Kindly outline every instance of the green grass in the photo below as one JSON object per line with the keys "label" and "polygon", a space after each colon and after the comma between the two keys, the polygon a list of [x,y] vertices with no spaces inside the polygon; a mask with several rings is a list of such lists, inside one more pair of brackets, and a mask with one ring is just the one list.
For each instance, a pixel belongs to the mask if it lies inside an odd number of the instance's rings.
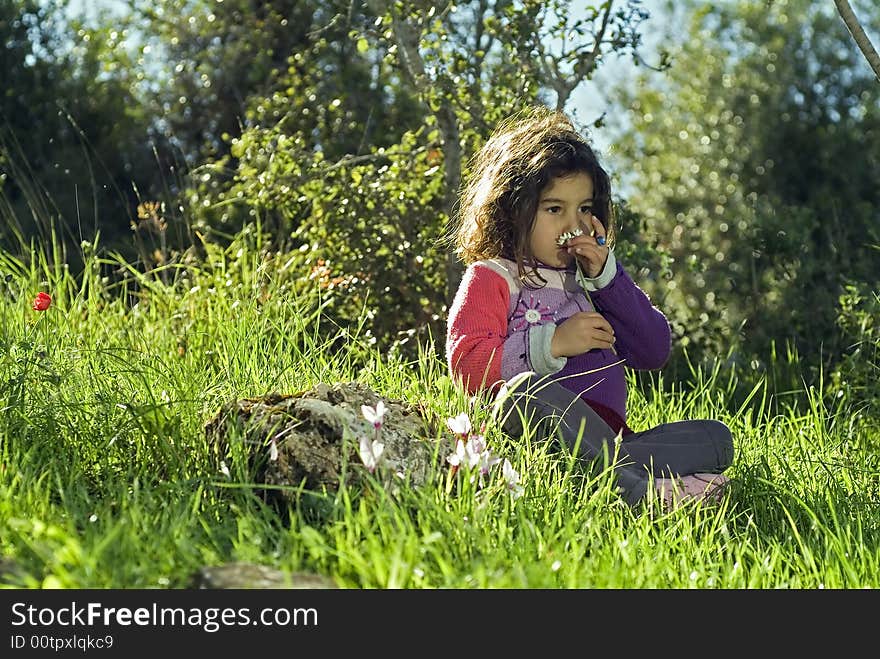
{"label": "green grass", "polygon": [[[225,400],[303,390],[318,382],[360,380],[385,396],[423,405],[440,420],[471,408],[469,399],[456,389],[429,345],[416,361],[381,356],[355,329],[341,330],[326,323],[319,293],[295,287],[282,259],[267,257],[243,235],[228,249],[211,248],[204,260],[169,273],[170,285],[141,274],[117,258],[100,258],[86,245],[86,270],[76,276],[34,253],[25,261],[0,253],[0,273],[10,276],[0,301],[0,555],[14,559],[25,571],[25,588],[180,588],[199,567],[239,560],[326,575],[347,588],[853,588],[880,586],[880,472],[876,420],[858,418],[852,402],[807,388],[789,397],[771,395],[760,381],[746,401],[732,401],[738,382],[696,369],[690,387],[640,386],[631,378],[631,425],[638,427],[680,418],[715,417],[732,427],[737,449],[730,495],[721,507],[631,511],[614,496],[609,473],[588,477],[579,466],[530,437],[512,440],[490,425],[489,444],[521,473],[526,494],[513,501],[496,472],[482,490],[464,481],[449,489],[445,470],[428,486],[391,496],[375,483],[362,491],[340,490],[319,518],[298,504],[285,515],[265,504],[241,465],[232,465],[232,480],[218,473],[210,460],[203,427]],[[40,314],[29,303],[40,289],[53,295],[52,308]],[[129,272],[125,280],[101,279],[110,267]]]}

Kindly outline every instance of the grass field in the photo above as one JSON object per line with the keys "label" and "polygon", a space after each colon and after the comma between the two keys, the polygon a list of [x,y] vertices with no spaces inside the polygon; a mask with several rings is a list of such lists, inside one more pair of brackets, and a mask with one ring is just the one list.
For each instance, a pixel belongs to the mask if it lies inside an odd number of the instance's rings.
{"label": "grass field", "polygon": [[[440,420],[468,410],[470,401],[454,387],[441,360],[429,349],[416,361],[381,356],[356,331],[335,330],[323,322],[318,295],[295,294],[282,275],[283,263],[237,243],[170,277],[171,285],[131,270],[125,284],[101,279],[108,266],[125,269],[123,261],[104,262],[86,250],[86,269],[75,275],[36,256],[26,262],[0,254],[0,385],[0,555],[20,566],[17,586],[28,588],[181,588],[199,567],[241,561],[325,575],[344,588],[870,588],[880,587],[880,467],[877,421],[860,417],[853,402],[806,387],[789,395],[772,394],[761,381],[742,402],[732,399],[738,383],[713,372],[696,371],[688,387],[631,386],[630,425],[637,428],[680,418],[717,417],[733,429],[737,452],[729,495],[721,506],[671,511],[631,510],[618,501],[607,473],[591,478],[544,443],[504,437],[493,425],[486,429],[490,447],[518,470],[525,493],[514,500],[496,467],[482,490],[465,482],[449,491],[445,470],[428,486],[390,497],[377,485],[358,492],[344,487],[332,498],[326,515],[318,520],[294,505],[287,516],[262,502],[242,465],[231,464],[228,478],[210,461],[203,427],[224,401],[269,393],[301,391],[319,382],[361,381],[385,397],[423,404]],[[49,310],[35,312],[30,305],[40,290],[53,296]]]}

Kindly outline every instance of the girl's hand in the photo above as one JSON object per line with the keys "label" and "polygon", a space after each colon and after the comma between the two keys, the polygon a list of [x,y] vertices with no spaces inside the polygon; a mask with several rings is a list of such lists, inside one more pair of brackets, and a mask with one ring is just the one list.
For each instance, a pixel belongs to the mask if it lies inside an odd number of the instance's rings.
{"label": "girl's hand", "polygon": [[588,277],[594,278],[600,275],[604,267],[609,253],[608,245],[599,245],[598,237],[605,240],[605,229],[596,216],[591,214],[590,218],[593,236],[586,234],[572,238],[567,243],[567,251],[575,257]]}
{"label": "girl's hand", "polygon": [[558,325],[551,341],[551,353],[553,357],[572,357],[596,348],[601,349],[611,349],[615,340],[613,328],[607,320],[600,314],[596,312],[578,312]]}

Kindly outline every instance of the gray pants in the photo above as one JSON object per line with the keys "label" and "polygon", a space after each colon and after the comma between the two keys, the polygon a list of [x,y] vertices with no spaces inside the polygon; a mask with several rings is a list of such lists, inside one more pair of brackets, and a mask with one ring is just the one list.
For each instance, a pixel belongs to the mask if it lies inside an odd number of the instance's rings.
{"label": "gray pants", "polygon": [[578,457],[591,466],[603,466],[602,462],[617,456],[613,466],[620,494],[628,504],[635,505],[645,496],[651,477],[662,478],[708,472],[720,473],[732,464],[734,453],[731,433],[726,425],[716,420],[688,420],[661,424],[648,430],[627,435],[615,446],[615,433],[585,401],[557,382],[533,374],[512,387],[503,409],[503,430],[511,436],[521,436],[526,426],[537,430],[541,438],[558,438],[569,451],[578,450]]}

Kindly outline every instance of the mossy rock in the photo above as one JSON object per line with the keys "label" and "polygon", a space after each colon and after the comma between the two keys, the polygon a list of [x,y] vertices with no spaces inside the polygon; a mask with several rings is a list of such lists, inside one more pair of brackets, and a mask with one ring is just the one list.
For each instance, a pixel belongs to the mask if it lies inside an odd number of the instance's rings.
{"label": "mossy rock", "polygon": [[374,428],[362,415],[363,404],[374,408],[381,399],[387,408],[380,438],[385,447],[376,477],[392,494],[402,487],[420,487],[432,479],[451,448],[449,440],[439,439],[435,424],[423,410],[403,401],[386,398],[359,382],[329,384],[321,383],[306,391],[294,394],[271,394],[261,397],[235,400],[225,404],[206,425],[206,438],[217,468],[236,459],[245,459],[254,482],[270,486],[266,490],[285,500],[302,502],[302,493],[323,495],[335,493],[343,482],[349,486],[360,487],[369,474],[358,456],[358,437],[374,438]]}

